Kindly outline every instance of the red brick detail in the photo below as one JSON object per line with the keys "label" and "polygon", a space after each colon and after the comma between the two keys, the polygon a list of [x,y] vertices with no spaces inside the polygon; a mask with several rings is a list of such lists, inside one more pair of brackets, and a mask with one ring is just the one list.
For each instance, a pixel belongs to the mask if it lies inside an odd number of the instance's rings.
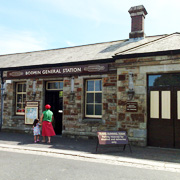
{"label": "red brick detail", "polygon": [[104,83],[103,87],[104,86],[116,86],[116,84],[114,83]]}
{"label": "red brick detail", "polygon": [[123,61],[125,62],[123,63],[134,63],[138,61],[137,59],[128,59]]}
{"label": "red brick detail", "polygon": [[81,96],[77,96],[77,100],[81,100]]}
{"label": "red brick detail", "polygon": [[116,118],[111,118],[111,121],[116,121]]}
{"label": "red brick detail", "polygon": [[106,121],[106,124],[109,125],[116,126],[116,122],[112,121]]}
{"label": "red brick detail", "polygon": [[131,114],[132,121],[144,122],[144,114]]}
{"label": "red brick detail", "polygon": [[63,113],[65,115],[70,115],[70,110],[64,110]]}
{"label": "red brick detail", "polygon": [[118,120],[121,121],[125,120],[125,114],[124,113],[120,113],[119,116]]}
{"label": "red brick detail", "polygon": [[78,93],[79,92],[82,91],[82,88],[77,88]]}
{"label": "red brick detail", "polygon": [[110,78],[105,77],[107,78],[103,78],[103,83],[107,83],[109,79]]}
{"label": "red brick detail", "polygon": [[118,91],[121,92],[121,91],[125,91],[125,87],[118,87]]}
{"label": "red brick detail", "polygon": [[69,104],[68,101],[64,101],[64,104],[67,104],[65,105]]}
{"label": "red brick detail", "polygon": [[79,102],[77,105],[78,110],[79,109],[81,109],[81,104]]}
{"label": "red brick detail", "polygon": [[103,110],[107,110],[108,108],[108,103],[103,103]]}
{"label": "red brick detail", "polygon": [[118,78],[119,81],[122,81],[126,79],[126,76],[124,75],[119,75]]}
{"label": "red brick detail", "polygon": [[38,83],[39,85],[44,83],[41,81],[37,81],[37,85]]}
{"label": "red brick detail", "polygon": [[126,105],[126,101],[118,100],[118,105],[125,106]]}
{"label": "red brick detail", "polygon": [[68,117],[67,120],[70,121],[74,121],[74,118]]}

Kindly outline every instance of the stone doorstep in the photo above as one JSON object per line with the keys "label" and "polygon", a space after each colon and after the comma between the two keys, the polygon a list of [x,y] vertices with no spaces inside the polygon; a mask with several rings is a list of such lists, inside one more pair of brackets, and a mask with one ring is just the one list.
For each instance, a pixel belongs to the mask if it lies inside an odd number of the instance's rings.
{"label": "stone doorstep", "polygon": [[63,155],[76,157],[83,158],[87,158],[93,160],[103,160],[110,163],[128,166],[133,166],[137,167],[142,168],[142,167],[150,169],[164,170],[178,172],[180,172],[180,165],[175,163],[163,162],[156,161],[150,160],[143,160],[135,158],[123,157],[116,157],[112,155],[96,154],[87,153],[78,151],[68,150],[62,150],[43,148],[27,147],[16,145],[14,145],[0,144],[0,150],[7,150],[8,149],[14,152],[17,150],[29,152],[30,154],[34,152],[44,153],[47,153],[53,155]]}

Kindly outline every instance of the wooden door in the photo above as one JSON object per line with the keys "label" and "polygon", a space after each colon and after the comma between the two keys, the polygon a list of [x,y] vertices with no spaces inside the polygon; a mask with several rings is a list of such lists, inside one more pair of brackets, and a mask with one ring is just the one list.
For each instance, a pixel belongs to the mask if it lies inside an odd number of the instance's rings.
{"label": "wooden door", "polygon": [[171,88],[159,88],[155,87],[157,88],[149,88],[148,95],[148,137],[147,141],[149,146],[164,147],[173,148],[174,146],[174,127],[173,110],[173,106],[172,102],[173,98],[173,92]]}

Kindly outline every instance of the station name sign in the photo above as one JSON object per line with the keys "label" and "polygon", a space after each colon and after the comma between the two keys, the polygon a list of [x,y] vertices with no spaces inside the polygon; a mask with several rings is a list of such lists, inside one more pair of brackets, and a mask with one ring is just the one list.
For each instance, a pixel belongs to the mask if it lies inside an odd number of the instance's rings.
{"label": "station name sign", "polygon": [[108,70],[108,66],[107,64],[103,64],[103,65],[98,64],[96,65],[88,65],[65,67],[48,68],[40,69],[32,69],[28,70],[14,71],[8,71],[7,74],[7,79],[14,78],[22,78],[31,77],[44,76],[67,75],[84,74],[103,72],[107,72]]}

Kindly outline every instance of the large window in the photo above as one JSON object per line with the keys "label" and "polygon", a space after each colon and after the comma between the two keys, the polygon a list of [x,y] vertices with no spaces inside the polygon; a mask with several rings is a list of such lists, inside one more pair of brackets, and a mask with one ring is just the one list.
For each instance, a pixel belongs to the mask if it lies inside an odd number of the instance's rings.
{"label": "large window", "polygon": [[17,83],[16,86],[16,114],[23,115],[24,115],[25,111],[26,94],[26,83],[24,82],[19,82],[21,83]]}
{"label": "large window", "polygon": [[102,80],[100,79],[94,79],[92,80],[87,80],[86,83],[86,88],[85,97],[86,95],[85,102],[85,117],[96,118],[101,118],[102,116]]}

